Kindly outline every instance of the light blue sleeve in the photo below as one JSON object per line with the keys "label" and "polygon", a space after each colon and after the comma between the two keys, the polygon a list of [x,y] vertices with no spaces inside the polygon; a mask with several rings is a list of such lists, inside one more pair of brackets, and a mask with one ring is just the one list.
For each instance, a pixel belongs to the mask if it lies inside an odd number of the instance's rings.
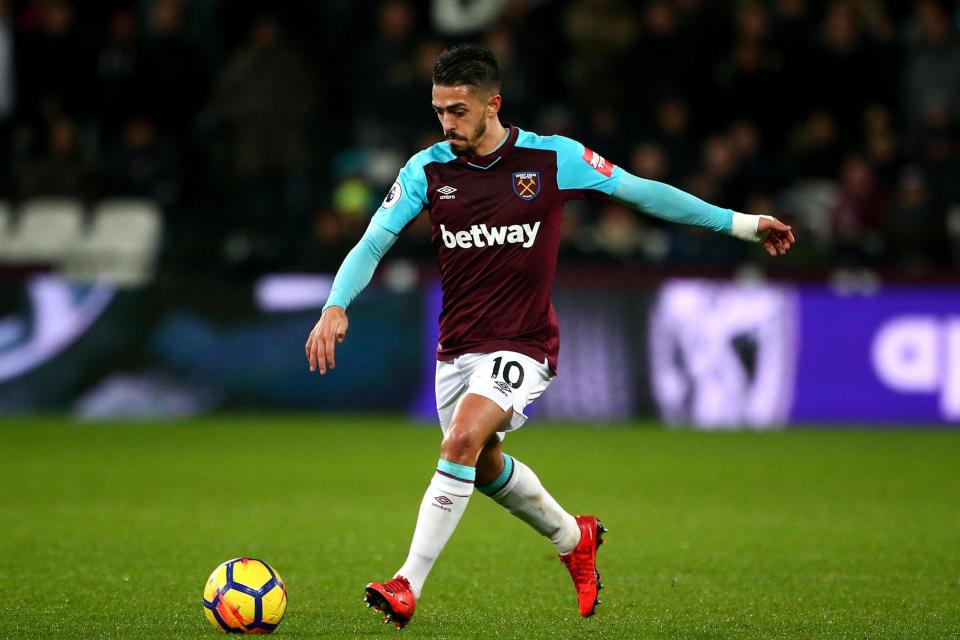
{"label": "light blue sleeve", "polygon": [[356,246],[347,254],[334,279],[324,310],[331,306],[338,306],[345,309],[353,300],[369,283],[378,264],[385,254],[397,239],[397,235],[384,227],[378,221],[371,221],[365,233]]}
{"label": "light blue sleeve", "polygon": [[520,131],[515,146],[530,148],[550,150],[556,153],[558,189],[562,191],[597,191],[609,196],[613,194],[620,180],[622,170],[610,163],[598,153],[588,149],[582,144],[570,138],[558,135],[542,136],[526,131]]}
{"label": "light blue sleeve", "polygon": [[436,162],[444,163],[454,159],[454,155],[445,141],[423,150],[412,156],[400,171],[398,176],[375,213],[372,220],[396,235],[419,214],[427,204],[427,180],[425,169],[427,165]]}
{"label": "light blue sleeve", "polygon": [[621,169],[622,176],[612,196],[616,200],[644,213],[673,222],[701,226],[717,232],[731,233],[732,227],[733,211],[710,204],[688,193],[664,183],[638,177]]}
{"label": "light blue sleeve", "polygon": [[540,136],[523,130],[518,137],[516,146],[554,150],[557,156],[557,174],[558,188],[562,191],[598,191],[639,211],[670,221],[700,226],[720,232],[731,233],[733,211],[714,206],[692,195],[666,184],[637,177],[608,161],[598,153],[594,152],[575,140],[564,136]]}
{"label": "light blue sleeve", "polygon": [[420,212],[427,205],[427,182],[425,167],[432,162],[448,162],[456,158],[447,144],[443,141],[412,156],[400,171],[397,178],[374,215],[363,237],[345,258],[335,277],[324,309],[335,305],[345,309],[369,283],[377,266],[385,253],[394,243],[398,235]]}

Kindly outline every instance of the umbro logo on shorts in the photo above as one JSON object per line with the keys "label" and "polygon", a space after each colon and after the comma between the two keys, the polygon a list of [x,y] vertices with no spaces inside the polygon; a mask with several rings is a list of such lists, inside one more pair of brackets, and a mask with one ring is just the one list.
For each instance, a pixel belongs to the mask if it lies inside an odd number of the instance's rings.
{"label": "umbro logo on shorts", "polygon": [[481,247],[508,244],[520,244],[524,248],[529,248],[534,244],[541,222],[537,221],[533,226],[529,224],[489,227],[485,224],[473,225],[466,231],[449,232],[443,224],[440,225],[441,237],[444,245],[451,249],[458,247],[463,248]]}
{"label": "umbro logo on shorts", "polygon": [[511,386],[507,383],[503,381],[494,381],[494,383],[500,392],[501,391],[505,396],[509,397],[512,390]]}

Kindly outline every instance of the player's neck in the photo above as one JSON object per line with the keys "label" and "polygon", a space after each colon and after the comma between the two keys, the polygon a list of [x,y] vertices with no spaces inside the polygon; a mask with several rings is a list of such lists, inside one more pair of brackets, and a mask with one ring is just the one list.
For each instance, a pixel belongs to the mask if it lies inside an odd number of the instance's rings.
{"label": "player's neck", "polygon": [[487,129],[476,148],[476,156],[484,156],[493,152],[503,144],[508,134],[507,130],[500,122],[498,118]]}

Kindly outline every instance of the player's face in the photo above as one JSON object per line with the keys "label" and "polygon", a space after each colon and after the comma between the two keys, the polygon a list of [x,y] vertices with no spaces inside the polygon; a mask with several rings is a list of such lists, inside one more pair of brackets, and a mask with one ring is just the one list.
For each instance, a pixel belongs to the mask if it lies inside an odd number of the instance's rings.
{"label": "player's face", "polygon": [[474,154],[478,145],[486,130],[488,115],[497,113],[493,104],[495,96],[481,95],[477,88],[469,85],[448,86],[434,85],[432,92],[432,105],[443,129],[444,136],[454,154],[460,156]]}

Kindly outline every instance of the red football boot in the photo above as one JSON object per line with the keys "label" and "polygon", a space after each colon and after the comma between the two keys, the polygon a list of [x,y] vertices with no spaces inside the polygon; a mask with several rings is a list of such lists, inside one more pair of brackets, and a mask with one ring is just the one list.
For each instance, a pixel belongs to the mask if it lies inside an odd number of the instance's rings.
{"label": "red football boot", "polygon": [[367,606],[384,614],[384,623],[392,622],[398,629],[402,629],[411,619],[414,613],[416,604],[414,594],[407,579],[401,576],[396,577],[383,583],[371,583],[366,586],[364,600]]}
{"label": "red football boot", "polygon": [[581,539],[575,549],[569,553],[560,555],[560,560],[568,569],[576,589],[580,615],[584,617],[588,617],[594,614],[596,605],[601,603],[598,597],[598,592],[602,587],[600,574],[596,568],[596,556],[598,547],[603,543],[602,535],[607,531],[595,516],[583,515],[575,517],[581,532]]}

